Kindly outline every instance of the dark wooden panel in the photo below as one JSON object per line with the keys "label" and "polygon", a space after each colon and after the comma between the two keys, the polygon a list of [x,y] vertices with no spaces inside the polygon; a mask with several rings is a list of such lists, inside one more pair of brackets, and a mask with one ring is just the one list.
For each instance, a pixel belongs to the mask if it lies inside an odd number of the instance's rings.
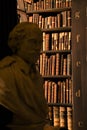
{"label": "dark wooden panel", "polygon": [[86,99],[87,93],[87,83],[86,79],[87,73],[87,64],[86,57],[87,43],[86,39],[87,35],[86,28],[86,21],[87,23],[86,16],[86,11],[87,1],[85,0],[84,1],[80,0],[73,0],[72,15],[72,51],[73,65],[72,70],[73,68],[73,97],[74,105],[73,110],[74,108],[73,116],[74,120],[73,118],[73,130],[86,130],[87,128],[87,109]]}

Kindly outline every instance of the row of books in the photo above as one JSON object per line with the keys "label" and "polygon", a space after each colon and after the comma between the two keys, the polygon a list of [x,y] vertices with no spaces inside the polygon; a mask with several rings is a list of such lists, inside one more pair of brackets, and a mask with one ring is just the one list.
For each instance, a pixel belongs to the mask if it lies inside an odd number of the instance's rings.
{"label": "row of books", "polygon": [[66,104],[64,103],[71,104],[72,102],[72,83],[71,79],[66,79],[64,80],[55,82],[51,80],[45,80],[44,85],[44,91],[45,97],[48,103],[61,103]]}
{"label": "row of books", "polygon": [[60,50],[58,51],[62,50],[60,51],[65,50],[71,50],[71,32],[63,32],[51,33],[47,33],[43,32],[43,42],[42,51],[44,51],[55,50],[53,51]]}
{"label": "row of books", "polygon": [[35,2],[33,1],[35,0],[30,1],[32,0],[24,0],[25,2],[25,7],[27,11],[38,10],[50,9],[55,8],[60,8],[71,7],[72,3],[72,0],[39,0]]}
{"label": "row of books", "polygon": [[61,107],[53,106],[54,107],[50,106],[49,109],[49,113],[47,118],[49,121],[51,125],[60,127],[64,127],[68,129],[68,130],[72,130],[72,108],[70,107],[65,107],[59,106]]}
{"label": "row of books", "polygon": [[43,28],[48,29],[50,29],[62,27],[70,27],[71,25],[71,11],[69,10],[67,11],[63,11],[59,13],[57,13],[57,12],[52,15],[47,16],[46,14],[46,16],[39,14],[34,13],[36,14],[32,13],[34,14],[28,16],[28,21],[31,22],[35,23],[39,25],[39,28],[45,29]]}
{"label": "row of books", "polygon": [[60,54],[58,53],[50,55],[46,55],[46,53],[42,53],[41,55],[40,53],[40,59],[39,63],[40,65],[40,74],[43,76],[49,76],[49,75],[53,76],[58,75],[56,76],[61,75],[66,76],[67,75],[71,75],[72,71],[71,73],[71,54],[67,54],[63,55],[65,54]]}

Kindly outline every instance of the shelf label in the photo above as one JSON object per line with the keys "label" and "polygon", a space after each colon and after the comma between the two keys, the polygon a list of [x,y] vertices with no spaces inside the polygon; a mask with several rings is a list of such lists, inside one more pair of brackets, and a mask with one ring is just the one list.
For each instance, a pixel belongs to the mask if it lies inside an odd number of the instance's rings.
{"label": "shelf label", "polygon": [[79,121],[78,123],[78,127],[83,127],[83,121]]}
{"label": "shelf label", "polygon": [[79,43],[80,41],[80,34],[77,34],[76,37],[76,42]]}
{"label": "shelf label", "polygon": [[76,61],[76,65],[78,68],[81,64],[81,62],[80,61]]}
{"label": "shelf label", "polygon": [[81,95],[80,89],[75,93],[76,95],[76,97],[80,97]]}
{"label": "shelf label", "polygon": [[76,11],[75,14],[75,18],[78,19],[80,18],[80,11]]}

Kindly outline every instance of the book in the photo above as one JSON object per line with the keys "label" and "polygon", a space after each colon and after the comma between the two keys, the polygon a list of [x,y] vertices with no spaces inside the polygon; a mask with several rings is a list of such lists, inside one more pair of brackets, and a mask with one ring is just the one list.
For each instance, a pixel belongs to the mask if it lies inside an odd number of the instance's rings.
{"label": "book", "polygon": [[53,125],[59,127],[60,125],[60,114],[59,107],[55,106],[53,106]]}
{"label": "book", "polygon": [[51,106],[48,107],[49,111],[48,116],[49,124],[52,125],[53,125],[53,107]]}
{"label": "book", "polygon": [[25,10],[24,4],[24,0],[17,0],[17,9]]}
{"label": "book", "polygon": [[68,130],[72,130],[72,108],[71,107],[67,107],[67,124]]}
{"label": "book", "polygon": [[67,125],[67,112],[66,107],[61,107],[60,105],[59,109],[60,107],[60,127],[65,127],[66,129]]}

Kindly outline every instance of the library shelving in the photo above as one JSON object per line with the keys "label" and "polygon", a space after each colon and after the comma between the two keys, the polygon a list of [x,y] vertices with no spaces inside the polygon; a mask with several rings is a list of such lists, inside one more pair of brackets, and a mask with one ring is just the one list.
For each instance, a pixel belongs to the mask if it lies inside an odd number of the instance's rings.
{"label": "library shelving", "polygon": [[71,13],[72,5],[72,1],[68,0],[61,1],[59,0],[43,0],[33,1],[25,0],[24,3],[27,17],[27,21],[35,23],[42,29],[43,33],[43,44],[40,55],[40,58],[38,62],[39,69],[44,81],[43,88],[44,86],[44,95],[48,103],[49,108],[49,112],[47,118],[48,121],[50,125],[61,127],[65,127],[69,129],[67,130],[72,130],[73,119],[72,112],[72,103],[73,105],[72,97],[73,93],[72,84],[72,49],[71,32],[72,26],[71,19],[72,11]]}
{"label": "library shelving", "polygon": [[24,12],[26,16],[27,17],[23,20],[26,21],[37,23],[42,30],[43,32],[43,46],[40,55],[40,59],[38,60],[38,64],[40,72],[44,80],[44,85],[43,83],[44,91],[44,95],[48,103],[49,109],[49,113],[47,118],[50,124],[56,126],[63,127],[63,126],[68,128],[68,130],[87,130],[87,115],[86,117],[87,109],[87,105],[86,101],[87,93],[87,60],[87,52],[86,54],[87,46],[87,1],[77,0],[19,0],[19,5],[20,5],[22,1],[22,5],[23,8],[18,7],[18,12]]}

